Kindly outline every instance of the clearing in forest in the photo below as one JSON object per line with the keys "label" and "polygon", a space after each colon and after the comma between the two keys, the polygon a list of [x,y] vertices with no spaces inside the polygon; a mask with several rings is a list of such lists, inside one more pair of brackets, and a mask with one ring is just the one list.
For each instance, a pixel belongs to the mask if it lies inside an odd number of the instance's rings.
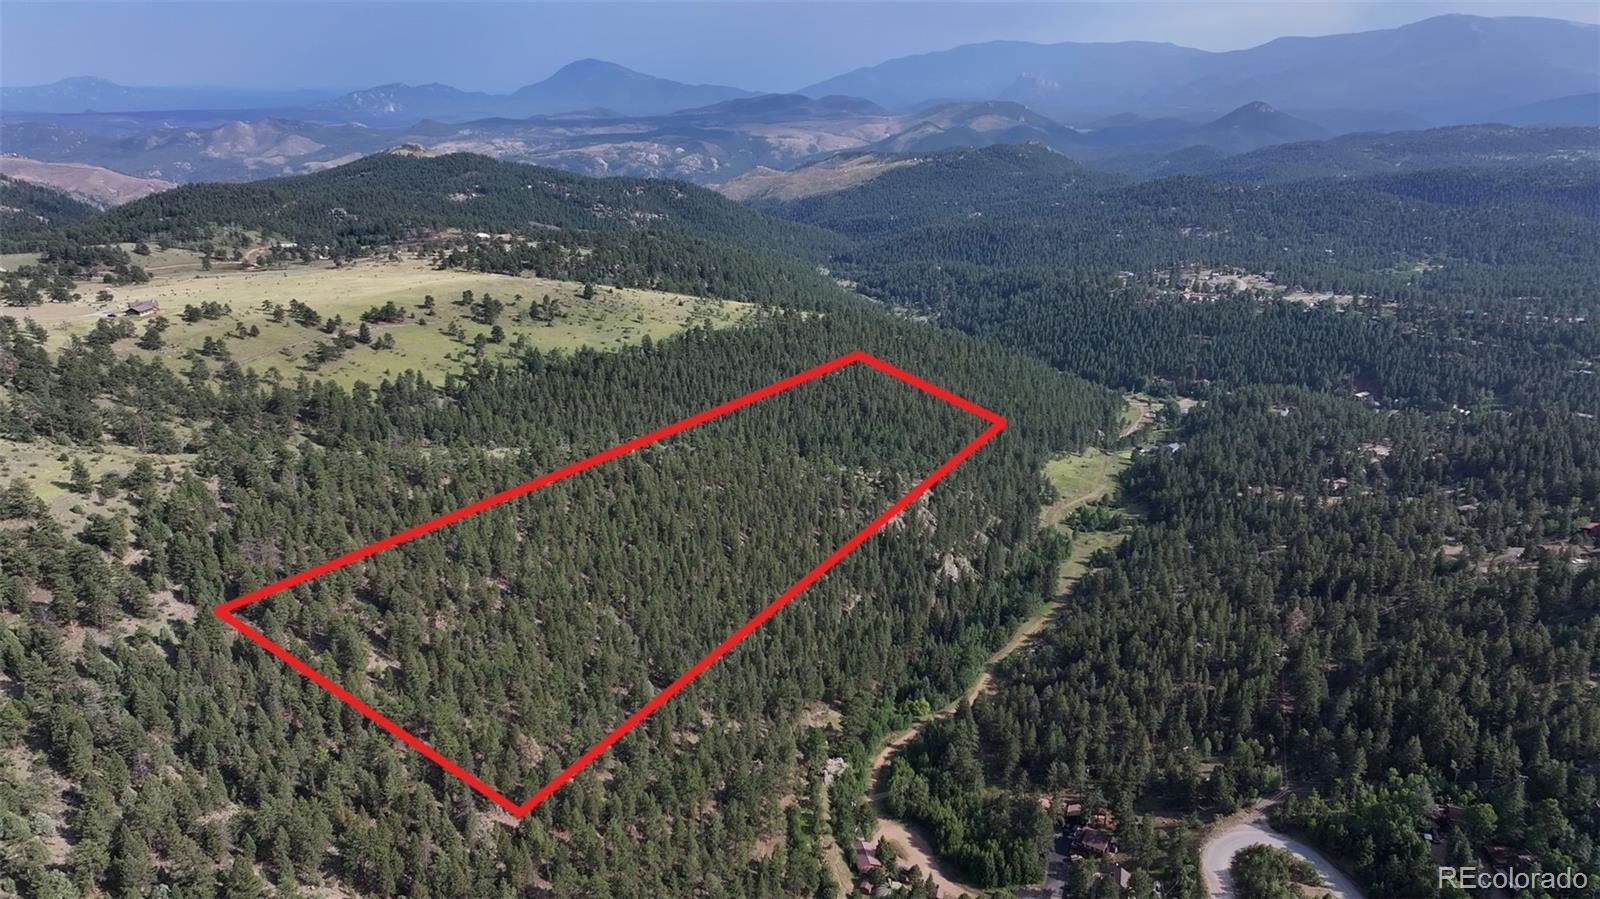
{"label": "clearing in forest", "polygon": [[[132,511],[119,489],[99,490],[101,483],[108,475],[122,480],[133,473],[138,462],[147,461],[158,476],[186,470],[196,457],[190,453],[145,451],[112,443],[104,443],[91,446],[69,446],[41,441],[26,442],[0,439],[0,488],[20,481],[49,508],[51,515],[73,530],[91,514],[112,514]],[[81,482],[74,478],[74,462],[81,462],[85,478]]]}
{"label": "clearing in forest", "polygon": [[[36,320],[53,336],[51,346],[91,333],[100,321],[131,324],[136,334],[112,344],[118,351],[182,365],[189,351],[205,351],[212,367],[231,360],[246,368],[275,371],[288,379],[307,372],[348,386],[359,380],[373,384],[412,369],[435,381],[481,357],[497,358],[520,344],[541,350],[614,349],[666,337],[693,326],[724,327],[745,319],[753,304],[663,292],[506,275],[436,269],[424,260],[363,260],[337,267],[327,261],[241,270],[238,263],[220,262],[204,271],[193,253],[155,250],[150,257],[136,257],[154,276],[147,284],[108,287],[112,300],[97,300],[100,284],[80,283],[81,301],[4,309],[3,314]],[[158,316],[167,323],[158,348],[142,349],[138,339]],[[142,301],[158,303],[160,313],[126,317],[128,304]],[[317,317],[295,319],[291,303],[302,304]],[[368,342],[354,342],[367,313]],[[185,318],[185,307],[207,312],[206,317]],[[399,314],[370,315],[392,303]]]}
{"label": "clearing in forest", "polygon": [[[739,710],[772,685],[851,676],[848,671],[819,671],[800,646],[843,639],[895,617],[892,602],[926,611],[941,576],[932,561],[953,548],[947,533],[972,534],[960,485],[931,489],[1005,426],[998,415],[857,351],[354,549],[223,604],[214,611],[225,622],[510,813],[522,817],[659,709],[645,746],[630,742],[627,757],[679,740],[695,743],[717,726],[740,727]],[[438,483],[403,475],[354,500],[352,529],[376,528],[398,515],[474,489],[475,467],[460,467]],[[785,616],[701,682],[695,680],[804,590],[804,611]],[[523,460],[508,458],[475,471],[486,482]],[[890,537],[872,553],[851,553],[883,529]]]}

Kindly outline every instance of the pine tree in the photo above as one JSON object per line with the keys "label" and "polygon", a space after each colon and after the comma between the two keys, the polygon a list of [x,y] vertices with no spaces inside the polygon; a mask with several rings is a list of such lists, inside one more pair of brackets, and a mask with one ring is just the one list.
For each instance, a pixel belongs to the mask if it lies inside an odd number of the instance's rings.
{"label": "pine tree", "polygon": [[113,841],[112,881],[123,895],[140,896],[155,883],[155,871],[153,861],[147,844],[143,835],[124,821],[117,826]]}
{"label": "pine tree", "polygon": [[262,899],[265,887],[252,864],[242,855],[235,855],[232,863],[220,880],[217,896],[221,899]]}
{"label": "pine tree", "polygon": [[82,495],[88,495],[93,489],[93,483],[91,474],[86,464],[79,457],[75,457],[71,460],[68,481],[68,489],[75,493]]}

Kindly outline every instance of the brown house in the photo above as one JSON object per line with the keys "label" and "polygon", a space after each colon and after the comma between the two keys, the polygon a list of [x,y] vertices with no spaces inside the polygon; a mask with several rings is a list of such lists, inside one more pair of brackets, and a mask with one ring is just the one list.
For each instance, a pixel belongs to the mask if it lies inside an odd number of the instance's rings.
{"label": "brown house", "polygon": [[1449,827],[1458,826],[1466,820],[1466,807],[1457,804],[1447,803],[1440,806],[1435,818],[1440,824]]}
{"label": "brown house", "polygon": [[881,862],[876,856],[875,847],[865,841],[858,841],[853,846],[854,853],[853,858],[855,869],[860,873],[866,873],[881,866]]}
{"label": "brown house", "polygon": [[160,309],[158,302],[154,300],[142,300],[133,302],[127,303],[125,314],[129,316],[141,316],[159,313]]}
{"label": "brown house", "polygon": [[1117,851],[1117,845],[1112,835],[1104,831],[1090,827],[1084,827],[1077,832],[1076,839],[1078,848],[1084,852],[1102,856],[1112,854]]}

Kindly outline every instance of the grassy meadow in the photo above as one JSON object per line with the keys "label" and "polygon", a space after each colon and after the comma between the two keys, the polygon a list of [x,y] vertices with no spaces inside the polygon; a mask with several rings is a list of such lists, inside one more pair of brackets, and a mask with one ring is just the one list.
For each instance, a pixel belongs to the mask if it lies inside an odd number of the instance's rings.
{"label": "grassy meadow", "polygon": [[[477,357],[476,336],[490,334],[493,326],[472,321],[469,307],[459,304],[464,291],[495,297],[506,306],[495,322],[504,330],[504,340],[482,348],[488,358],[506,354],[518,340],[541,350],[616,349],[641,342],[647,334],[654,341],[700,323],[719,328],[737,322],[750,311],[750,304],[645,290],[594,286],[592,297],[583,298],[581,284],[535,278],[434,269],[424,260],[364,260],[336,268],[330,262],[242,271],[237,263],[220,262],[205,272],[192,251],[158,250],[140,260],[154,276],[150,283],[108,288],[114,297],[107,303],[95,299],[101,285],[80,283],[81,301],[0,310],[0,314],[33,319],[48,329],[53,347],[93,330],[98,320],[120,315],[130,301],[155,300],[168,324],[160,350],[139,349],[136,338],[116,342],[118,352],[144,355],[184,367],[187,351],[200,349],[208,338],[222,342],[232,360],[249,369],[275,370],[288,379],[304,372],[349,385],[359,380],[374,383],[413,369],[436,381]],[[363,312],[392,301],[407,312],[404,322],[370,324],[373,341],[392,335],[392,350],[357,344],[337,359],[315,364],[309,354],[334,336],[287,319],[273,321],[272,307],[287,307],[292,299],[308,306],[327,320],[338,316],[354,336]],[[189,322],[181,317],[185,306],[222,303],[230,310],[220,317]],[[538,321],[526,313],[547,297],[558,303],[564,313],[551,321]],[[140,335],[153,316],[131,319]],[[432,312],[421,308],[425,295],[435,299]],[[9,256],[5,261],[13,266],[26,260]]]}
{"label": "grassy meadow", "polygon": [[168,470],[181,471],[193,461],[193,454],[175,453],[166,454],[143,451],[107,442],[89,447],[67,447],[42,441],[24,442],[0,439],[0,485],[8,485],[19,480],[27,484],[34,494],[48,505],[54,518],[76,528],[91,513],[109,514],[130,509],[120,491],[108,498],[92,488],[88,493],[75,493],[69,488],[72,460],[82,461],[96,485],[105,474],[125,475],[132,471],[136,462],[143,460],[153,464],[158,475]]}

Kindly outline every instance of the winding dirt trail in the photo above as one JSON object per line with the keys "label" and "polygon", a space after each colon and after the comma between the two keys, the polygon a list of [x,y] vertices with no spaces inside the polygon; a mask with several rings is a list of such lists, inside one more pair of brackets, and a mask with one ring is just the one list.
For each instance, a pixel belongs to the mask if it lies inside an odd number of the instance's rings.
{"label": "winding dirt trail", "polygon": [[1125,438],[1135,433],[1146,425],[1154,421],[1158,406],[1154,401],[1138,397],[1127,398],[1128,412],[1125,416],[1125,423],[1118,437]]}
{"label": "winding dirt trail", "polygon": [[[887,837],[897,848],[900,858],[923,869],[939,887],[943,897],[956,897],[964,893],[976,896],[983,895],[986,890],[961,881],[950,867],[939,860],[926,836],[913,826],[890,817],[884,803],[889,764],[897,752],[916,737],[931,722],[953,715],[963,702],[970,704],[992,690],[994,673],[998,665],[1028,643],[1041,630],[1062,603],[1059,597],[1022,624],[1007,643],[990,656],[976,680],[960,697],[888,738],[872,761],[870,800],[877,820],[871,840]],[[1070,566],[1079,570],[1063,576],[1063,595],[1080,574],[1089,552],[1076,552],[1063,568]]]}
{"label": "winding dirt trail", "polygon": [[[900,858],[926,872],[939,888],[941,897],[982,896],[985,890],[962,881],[951,868],[938,859],[929,840],[917,827],[890,817],[884,803],[889,764],[897,752],[914,739],[931,722],[953,715],[964,701],[969,704],[992,690],[995,669],[1004,661],[1030,642],[1061,607],[1070,588],[1087,568],[1087,560],[1096,550],[1119,542],[1122,536],[1084,534],[1074,541],[1073,553],[1063,564],[1056,597],[1018,627],[1009,640],[990,656],[971,686],[961,696],[888,737],[872,761],[869,798],[877,820],[871,839],[887,838],[897,848]],[[1076,491],[1044,510],[1043,520],[1061,522],[1077,507],[1103,498],[1115,490],[1115,476],[1122,466],[1097,465],[1095,484]],[[1138,409],[1142,420],[1145,409],[1137,400],[1129,398],[1130,408]],[[1105,453],[1094,448],[1077,458],[1087,459]]]}

